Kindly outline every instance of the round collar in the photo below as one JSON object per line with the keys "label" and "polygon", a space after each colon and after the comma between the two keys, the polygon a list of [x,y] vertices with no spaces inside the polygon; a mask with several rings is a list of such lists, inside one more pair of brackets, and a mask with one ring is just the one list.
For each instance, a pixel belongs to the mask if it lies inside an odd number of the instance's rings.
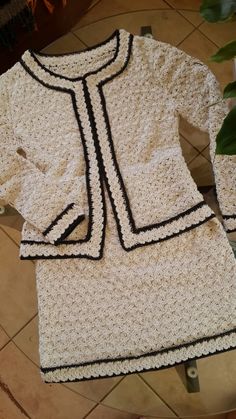
{"label": "round collar", "polygon": [[[32,49],[28,49],[24,52],[19,61],[28,72],[35,78],[47,85],[58,87],[70,88],[73,85],[88,78],[93,80],[97,83],[104,82],[122,71],[122,70],[127,64],[131,54],[133,35],[124,29],[120,28],[115,30],[108,38],[103,41],[81,51],[58,54],[49,54],[36,51]],[[75,63],[78,57],[78,65],[85,62],[88,57],[96,61],[96,57],[99,56],[100,52],[109,52],[111,46],[112,48],[112,53],[106,63],[101,66],[83,74],[83,75],[76,77],[70,77],[63,75],[58,72],[53,71],[49,69],[50,64],[59,64],[63,63],[63,66],[70,66],[70,63]]]}

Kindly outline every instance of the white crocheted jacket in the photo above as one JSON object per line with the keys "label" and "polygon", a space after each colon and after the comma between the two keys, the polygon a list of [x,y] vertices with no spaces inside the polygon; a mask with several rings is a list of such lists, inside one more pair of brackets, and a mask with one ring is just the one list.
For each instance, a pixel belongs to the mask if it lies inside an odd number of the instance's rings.
{"label": "white crocheted jacket", "polygon": [[18,210],[25,220],[22,231],[20,259],[36,259],[82,257],[93,259],[102,259],[106,218],[104,191],[106,186],[111,201],[121,245],[127,251],[153,243],[163,241],[188,231],[214,217],[214,213],[204,200],[195,183],[185,162],[179,140],[179,116],[209,135],[211,156],[215,178],[218,199],[223,218],[225,232],[236,231],[236,156],[215,154],[216,136],[229,109],[227,103],[223,101],[218,81],[208,67],[200,61],[168,43],[132,34],[123,29],[117,29],[103,42],[86,50],[90,52],[88,57],[84,52],[52,56],[27,49],[16,64],[0,76],[0,198],[2,204],[9,204]]}

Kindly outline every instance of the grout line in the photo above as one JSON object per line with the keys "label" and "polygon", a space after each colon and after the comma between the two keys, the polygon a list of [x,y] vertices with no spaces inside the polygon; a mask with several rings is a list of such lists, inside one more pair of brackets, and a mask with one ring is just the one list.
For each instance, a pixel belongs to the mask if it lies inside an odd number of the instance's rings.
{"label": "grout line", "polygon": [[80,37],[72,31],[71,32],[85,47],[86,47],[90,46],[87,44],[83,41],[82,41]]}
{"label": "grout line", "polygon": [[11,341],[12,344],[16,347],[17,347],[17,348],[30,362],[39,369],[39,365],[32,360],[14,341]]}
{"label": "grout line", "polygon": [[[200,150],[191,143],[185,136],[186,135],[183,135],[180,131],[180,134],[188,144],[192,146],[198,153],[201,153],[202,150]],[[204,146],[203,150],[209,145],[209,144],[206,146]]]}
{"label": "grout line", "polygon": [[[197,28],[199,28],[202,24],[203,22],[204,24],[204,20],[195,26],[195,24],[194,24],[185,16],[181,14],[182,9],[176,10],[178,13],[190,23]],[[197,12],[196,10],[195,12],[199,14],[198,10]]]}
{"label": "grout line", "polygon": [[127,12],[127,11],[111,15],[107,16],[104,17],[89,23],[87,23],[75,29],[76,31],[82,29],[83,29],[89,26],[105,20],[124,15],[129,15],[135,13],[147,12],[164,11],[176,11],[169,8],[157,8],[151,9],[151,8],[149,9],[141,9],[130,11]]}
{"label": "grout line", "polygon": [[170,405],[160,396],[158,392],[156,392],[154,388],[147,382],[145,378],[138,373],[138,375],[143,382],[144,382],[146,386],[150,388],[151,390],[167,407],[176,417],[180,417],[178,415]]}
{"label": "grout line", "polygon": [[[8,232],[3,229],[3,225],[4,227],[3,223],[1,226],[0,224],[0,230],[14,243],[18,248],[20,247],[19,243],[18,243],[10,236]],[[9,226],[5,226],[7,227],[14,228],[10,226]],[[19,230],[14,229],[17,231]]]}
{"label": "grout line", "polygon": [[[7,336],[8,336],[9,340],[11,340],[11,337],[7,332],[4,327],[0,324],[0,327]],[[4,346],[0,348],[0,352],[1,350],[5,345]]]}
{"label": "grout line", "polygon": [[201,24],[201,25],[199,25],[199,30],[202,35],[213,44],[215,44],[213,45],[219,49],[221,46],[217,44],[212,40],[202,31],[200,27],[204,22],[205,23],[209,23],[208,22],[204,20]]}
{"label": "grout line", "polygon": [[93,410],[94,410],[99,406],[101,405],[108,408],[120,411],[123,413],[125,413],[125,412],[121,410],[116,408],[112,408],[111,406],[106,405],[100,402],[102,402],[116,387],[127,377],[125,376],[124,376],[109,390],[107,394],[102,397],[99,402],[97,402],[95,406],[83,417],[83,419],[87,418]]}
{"label": "grout line", "polygon": [[168,3],[168,1],[164,0],[162,1],[172,9],[175,10],[174,6]]}
{"label": "grout line", "polygon": [[[37,315],[38,313],[37,311],[36,313],[28,322],[24,324],[25,325],[21,327],[14,335],[10,337],[10,341],[5,344],[1,349],[1,350],[10,342],[26,327]],[[9,336],[8,333],[7,335]]]}
{"label": "grout line", "polygon": [[168,6],[174,10],[178,11],[177,10],[193,12],[198,12],[198,10],[194,9],[181,8],[179,9],[175,8],[175,7],[168,3],[168,0],[163,0]]}
{"label": "grout line", "polygon": [[205,149],[206,151],[207,147],[211,144],[209,144],[203,148],[200,153],[204,158],[205,156],[205,160],[206,158],[208,162],[209,160],[209,164],[210,162],[212,166],[213,164],[211,158],[210,159],[208,158],[203,154],[202,154]]}
{"label": "grout line", "polygon": [[97,1],[91,4],[87,10],[86,8],[86,11],[83,16],[84,16],[98,4],[101,3],[101,0],[97,0]]}
{"label": "grout line", "polygon": [[[63,383],[59,383],[68,390],[69,390],[76,394],[82,396],[80,397],[86,398],[86,399],[95,403],[97,404],[85,415],[87,415],[101,403],[99,402],[102,400],[110,394],[113,390],[125,377],[122,377],[122,379],[113,385],[110,389],[107,394],[103,396],[100,401],[92,400],[92,399],[87,396],[84,395],[79,392],[74,390],[66,385],[67,384],[73,384],[73,382],[68,382],[70,381]],[[50,383],[53,384],[55,383]],[[96,381],[96,378],[95,379]]]}
{"label": "grout line", "polygon": [[182,40],[175,45],[177,47],[178,47],[191,35],[197,30],[197,27],[193,26],[193,30],[188,33]]}

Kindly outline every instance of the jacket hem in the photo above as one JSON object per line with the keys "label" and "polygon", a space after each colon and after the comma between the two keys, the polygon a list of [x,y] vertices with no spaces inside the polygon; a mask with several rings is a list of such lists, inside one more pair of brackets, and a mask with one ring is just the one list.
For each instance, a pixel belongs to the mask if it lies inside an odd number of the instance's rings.
{"label": "jacket hem", "polygon": [[[42,241],[26,240],[21,240],[20,247],[20,259],[54,259],[73,258],[77,258],[84,257],[90,259],[100,259],[102,256],[102,254],[96,255],[94,256],[87,253],[76,252],[76,245],[80,241],[73,240],[63,241],[59,244],[67,247],[63,250],[64,254],[56,253],[52,254],[48,254],[47,247],[51,244]],[[123,246],[124,250],[129,251],[141,246],[160,242],[171,239],[198,227],[212,219],[217,216],[213,213],[203,219],[184,228],[169,235],[162,237],[158,237],[158,236],[154,239],[147,242],[141,243],[137,243],[132,246],[128,247]],[[61,246],[54,246],[54,252]],[[71,246],[74,245],[74,251],[72,251]],[[41,251],[41,254],[37,253],[37,252]]]}
{"label": "jacket hem", "polygon": [[184,344],[137,356],[112,359],[113,358],[88,362],[81,364],[74,365],[51,367],[46,368],[40,367],[40,372],[42,379],[45,383],[53,383],[90,380],[93,379],[110,377],[163,369],[172,367],[187,361],[206,357],[231,350],[236,349],[236,328],[231,330],[214,336],[209,336],[190,342]]}

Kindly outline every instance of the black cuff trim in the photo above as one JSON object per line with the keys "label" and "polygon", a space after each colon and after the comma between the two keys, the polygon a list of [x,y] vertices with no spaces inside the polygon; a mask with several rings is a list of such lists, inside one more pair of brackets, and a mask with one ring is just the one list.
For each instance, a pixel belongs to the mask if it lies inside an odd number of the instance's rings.
{"label": "black cuff trim", "polygon": [[74,229],[77,225],[85,219],[85,215],[84,214],[80,214],[66,229],[61,235],[54,243],[56,245],[61,244],[59,243],[65,239]]}
{"label": "black cuff trim", "polygon": [[233,214],[229,215],[222,215],[223,219],[227,219],[225,220],[230,219],[236,219],[236,214]]}
{"label": "black cuff trim", "polygon": [[44,230],[42,234],[45,236],[48,234],[57,223],[69,210],[73,208],[75,204],[73,203],[69,204],[54,220],[47,228],[47,229]]}
{"label": "black cuff trim", "polygon": [[236,227],[232,229],[226,229],[226,233],[235,232],[236,231]]}

